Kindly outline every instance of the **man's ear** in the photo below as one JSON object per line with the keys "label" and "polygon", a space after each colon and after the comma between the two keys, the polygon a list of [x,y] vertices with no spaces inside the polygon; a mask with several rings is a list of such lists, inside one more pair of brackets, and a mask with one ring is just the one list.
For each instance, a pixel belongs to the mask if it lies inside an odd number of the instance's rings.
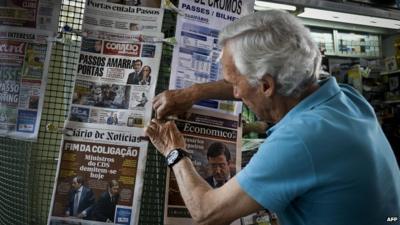
{"label": "man's ear", "polygon": [[261,79],[263,87],[263,91],[266,96],[269,97],[273,96],[275,93],[276,87],[276,83],[274,79],[271,75],[267,74],[265,75],[264,75],[262,79]]}

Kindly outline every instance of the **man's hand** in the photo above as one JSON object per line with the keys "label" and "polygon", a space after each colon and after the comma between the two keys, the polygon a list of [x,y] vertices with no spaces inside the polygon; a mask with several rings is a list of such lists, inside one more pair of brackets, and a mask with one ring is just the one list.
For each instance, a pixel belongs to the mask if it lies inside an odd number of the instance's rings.
{"label": "man's hand", "polygon": [[154,97],[153,102],[153,107],[155,111],[157,119],[163,119],[171,115],[178,115],[183,113],[190,109],[193,105],[195,101],[193,98],[193,92],[189,89],[179,89],[177,90],[167,90]]}
{"label": "man's hand", "polygon": [[173,90],[168,90],[163,92],[156,96],[153,100],[153,107],[155,111],[157,119],[164,119],[171,115],[179,115],[189,110],[193,105],[196,102],[207,99],[228,100],[240,100],[234,98],[233,93],[233,88],[231,84],[226,82],[223,79],[218,81],[210,82],[208,83],[194,84],[191,86],[183,89]]}
{"label": "man's hand", "polygon": [[170,151],[177,148],[185,148],[185,141],[182,135],[177,128],[173,121],[168,121],[166,122],[155,119],[152,119],[149,126],[145,128],[145,135],[149,137],[154,146],[157,148],[159,152],[165,156],[167,156]]}

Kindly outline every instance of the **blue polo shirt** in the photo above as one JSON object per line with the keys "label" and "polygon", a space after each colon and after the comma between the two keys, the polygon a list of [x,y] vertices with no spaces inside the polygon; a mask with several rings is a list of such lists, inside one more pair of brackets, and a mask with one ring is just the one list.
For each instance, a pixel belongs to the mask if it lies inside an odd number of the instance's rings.
{"label": "blue polo shirt", "polygon": [[[369,225],[400,224],[400,172],[393,152],[378,122],[373,109],[354,89],[347,85],[339,86],[333,77],[320,83],[320,88],[302,101],[288,112],[278,123],[267,132],[268,137],[248,164],[237,176],[238,181],[242,189],[252,198],[265,208],[277,213],[282,225]],[[398,217],[397,222],[387,220],[393,217]]]}

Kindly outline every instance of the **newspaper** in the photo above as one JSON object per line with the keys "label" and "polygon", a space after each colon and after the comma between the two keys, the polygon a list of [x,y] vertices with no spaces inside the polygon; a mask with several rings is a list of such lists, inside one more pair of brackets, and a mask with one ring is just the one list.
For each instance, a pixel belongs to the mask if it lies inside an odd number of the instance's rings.
{"label": "newspaper", "polygon": [[[117,4],[100,0],[87,0],[85,11],[83,32],[89,34],[93,31],[92,26],[99,27],[96,31],[98,36],[108,37],[113,40],[117,40],[111,36],[118,32],[125,31],[124,33],[131,31],[142,31],[161,32],[162,21],[164,12],[165,9],[159,8],[161,3],[158,2],[158,8],[135,6]],[[157,4],[145,4],[153,6]],[[152,1],[145,1],[150,3]]]}
{"label": "newspaper", "polygon": [[[233,176],[241,169],[241,151],[240,147],[241,131],[239,117],[201,109],[192,109],[185,114],[181,116],[175,121],[178,128],[185,137],[186,147],[191,154],[191,159],[197,171],[210,185],[214,187],[218,186],[215,182],[212,170],[215,165],[207,155],[213,148],[228,148],[230,159],[229,161],[225,155],[225,160],[228,178]],[[178,224],[190,225],[194,223],[181,197],[175,176],[169,169],[167,175],[166,194],[164,220],[164,224],[171,225],[180,225]],[[222,166],[220,161],[217,166]],[[240,224],[238,220],[234,224]]]}
{"label": "newspaper", "polygon": [[0,25],[16,26],[20,27],[33,28],[55,32],[57,30],[59,13],[61,5],[61,1],[55,0],[0,0]]}
{"label": "newspaper", "polygon": [[[76,81],[70,117],[71,121],[90,123],[91,125],[129,127],[142,127],[151,119],[151,101],[154,96],[156,82],[158,75],[161,53],[163,34],[159,32],[161,28],[163,13],[163,9],[145,7],[127,6],[100,1],[88,0],[85,12],[82,45],[78,64]],[[131,29],[135,24],[141,27],[140,31]],[[134,64],[140,64],[136,69]]]}
{"label": "newspaper", "polygon": [[[137,128],[131,131],[130,140],[134,140],[129,143],[125,140],[120,139],[124,135],[128,135],[125,131],[118,134],[111,130],[92,130],[81,127],[71,131],[71,136],[65,136],[62,145],[58,175],[53,196],[51,217],[49,217],[49,224],[102,224],[106,221],[102,215],[106,215],[111,213],[110,222],[115,222],[110,224],[137,224],[139,212],[139,204],[143,182],[142,178],[144,173],[147,150],[147,141],[143,141],[140,137],[144,134]],[[92,191],[93,195],[93,200],[89,204],[91,208],[87,212],[88,217],[80,218],[74,217],[71,212],[67,213],[71,199],[71,183],[76,176],[81,176],[84,181],[83,185]],[[117,181],[119,185],[119,195],[115,203],[116,207],[114,213],[112,208],[105,212],[99,207],[102,195],[108,191],[108,183],[113,180]],[[109,136],[108,140],[103,142],[103,136]],[[100,139],[95,142],[90,139]],[[88,138],[80,138],[76,136],[82,136]],[[135,134],[141,136],[133,136]]]}
{"label": "newspaper", "polygon": [[23,140],[36,140],[38,135],[47,77],[51,48],[51,44],[48,40],[51,34],[50,32],[40,31],[32,29],[12,27],[0,26],[0,135]]}
{"label": "newspaper", "polygon": [[[143,139],[145,126],[151,118],[151,102],[154,95],[159,70],[162,47],[163,34],[155,30],[161,27],[160,9],[149,8],[158,14],[151,17],[143,17],[142,19],[155,19],[147,24],[156,26],[153,31],[133,31],[122,29],[109,28],[103,24],[113,23],[122,25],[122,21],[141,15],[144,7],[130,7],[104,2],[96,2],[89,0],[84,20],[81,50],[76,67],[76,78],[68,120],[64,126],[63,142],[60,153],[60,159],[48,224],[88,224],[92,225],[107,224],[138,224],[144,172],[146,161],[148,141]],[[82,190],[90,194],[90,199],[85,195],[85,201],[79,199],[76,189],[78,180],[83,180]],[[90,9],[93,3],[96,9]],[[79,206],[75,206],[75,202],[79,202]]]}
{"label": "newspaper", "polygon": [[[170,89],[178,89],[187,87],[197,83],[203,83],[222,79],[222,72],[218,60],[221,50],[218,45],[218,35],[220,30],[228,24],[242,16],[248,14],[253,11],[254,4],[254,0],[244,1],[230,1],[226,0],[216,1],[201,1],[181,0],[178,7],[184,14],[184,16],[179,16],[177,22],[175,36],[178,44],[174,47],[171,70]],[[238,115],[241,111],[241,103],[236,102],[224,101],[207,100],[196,103],[198,106],[232,113]]]}
{"label": "newspaper", "polygon": [[[70,112],[70,121],[84,123],[89,127],[124,130],[129,131],[131,127],[138,127],[142,128],[147,124],[151,117],[151,101],[154,96],[155,89],[160,63],[162,43],[137,42],[133,42],[128,39],[118,42],[105,39],[95,39],[83,38],[82,45],[77,68],[77,77],[73,94],[72,105]],[[163,37],[160,32],[158,37]]]}

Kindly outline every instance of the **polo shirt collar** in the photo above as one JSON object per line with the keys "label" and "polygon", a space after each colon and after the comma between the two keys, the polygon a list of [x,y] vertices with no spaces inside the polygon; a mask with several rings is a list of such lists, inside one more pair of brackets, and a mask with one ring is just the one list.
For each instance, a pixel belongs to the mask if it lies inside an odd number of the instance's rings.
{"label": "polo shirt collar", "polygon": [[294,118],[299,114],[305,111],[312,109],[321,104],[327,101],[339,93],[341,90],[334,77],[330,77],[330,78],[323,80],[319,82],[320,87],[314,92],[308,96],[295,106],[276,124],[266,131],[268,137],[272,132],[276,130],[281,126],[292,120]]}

